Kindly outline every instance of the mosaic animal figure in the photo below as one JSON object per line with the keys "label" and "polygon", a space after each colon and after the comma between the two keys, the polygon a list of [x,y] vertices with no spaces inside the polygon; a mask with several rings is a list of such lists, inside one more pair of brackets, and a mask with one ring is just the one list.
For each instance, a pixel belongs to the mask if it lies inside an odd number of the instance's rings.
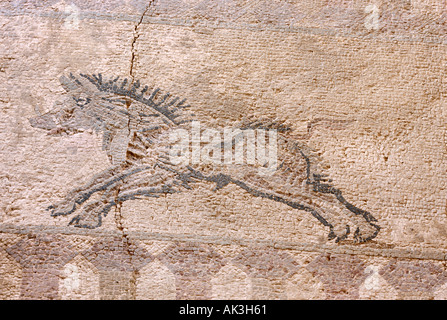
{"label": "mosaic animal figure", "polygon": [[198,182],[207,182],[215,185],[215,192],[233,183],[253,196],[265,198],[282,203],[295,209],[309,213],[328,229],[328,239],[338,242],[347,238],[351,231],[348,222],[356,228],[352,236],[356,242],[366,242],[376,237],[380,229],[375,218],[368,212],[353,205],[344,198],[341,191],[335,187],[322,168],[320,157],[304,144],[317,122],[322,120],[316,120],[309,123],[307,136],[296,135],[283,122],[266,119],[250,119],[242,122],[237,126],[241,131],[251,129],[275,130],[277,134],[278,165],[275,171],[267,177],[259,173],[259,164],[210,165],[209,163],[173,164],[168,155],[173,145],[169,137],[173,130],[181,128],[188,129],[193,118],[184,100],[161,93],[159,89],[151,90],[137,81],[130,83],[127,79],[113,78],[105,79],[102,75],[70,74],[59,79],[66,92],[65,99],[59,107],[30,119],[30,123],[33,127],[47,130],[50,135],[71,134],[86,130],[94,130],[103,136],[103,148],[110,160],[110,168],[93,176],[89,183],[74,189],[60,202],[49,207],[52,216],[75,215],[68,224],[83,228],[97,228],[113,207],[120,206],[123,202],[148,197],[158,197],[165,194],[184,192],[193,189]]}

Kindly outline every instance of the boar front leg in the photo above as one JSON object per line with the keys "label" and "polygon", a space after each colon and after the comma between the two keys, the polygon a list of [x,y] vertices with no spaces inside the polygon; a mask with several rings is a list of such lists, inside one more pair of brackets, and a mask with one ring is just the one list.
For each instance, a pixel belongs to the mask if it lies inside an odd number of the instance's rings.
{"label": "boar front leg", "polygon": [[158,198],[160,195],[180,192],[180,183],[175,179],[175,175],[171,172],[167,172],[159,169],[158,171],[150,170],[141,170],[137,173],[135,169],[131,175],[127,174],[122,174],[114,184],[103,184],[108,186],[105,190],[100,192],[102,196],[85,202],[80,211],[68,224],[76,227],[92,229],[102,226],[103,217],[104,219],[113,207],[120,206],[126,201],[131,200],[142,199],[148,197],[154,197]]}
{"label": "boar front leg", "polygon": [[124,170],[122,166],[114,166],[96,175],[85,185],[72,190],[68,194],[65,199],[57,204],[49,206],[46,210],[51,210],[51,216],[64,216],[75,212],[78,207],[91,198],[91,196],[98,192],[104,192],[112,189],[129,176],[151,168],[147,166],[143,166],[131,168]]}

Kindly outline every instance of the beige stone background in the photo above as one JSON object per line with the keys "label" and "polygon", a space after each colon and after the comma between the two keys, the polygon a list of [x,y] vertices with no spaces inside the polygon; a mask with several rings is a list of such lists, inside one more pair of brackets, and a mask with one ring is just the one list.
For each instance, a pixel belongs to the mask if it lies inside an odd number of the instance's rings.
{"label": "beige stone background", "polygon": [[[418,299],[447,299],[447,133],[446,128],[447,4],[445,0],[357,0],[158,0],[62,1],[13,0],[0,2],[0,144],[0,299]],[[309,215],[268,199],[255,198],[231,185],[215,193],[207,184],[189,193],[123,203],[121,218],[109,213],[102,227],[90,231],[67,226],[69,217],[52,218],[45,208],[63,198],[67,192],[109,166],[106,154],[101,149],[102,137],[90,132],[56,138],[30,126],[28,119],[53,107],[63,92],[58,77],[70,73],[92,73],[133,78],[186,98],[202,121],[223,126],[248,115],[267,115],[284,119],[298,132],[305,130],[307,122],[320,117],[353,120],[344,130],[319,129],[309,142],[330,165],[329,174],[351,203],[374,214],[382,228],[376,239],[359,245],[349,240],[339,243],[327,240],[327,230]],[[377,10],[377,25],[371,27],[371,6]]]}

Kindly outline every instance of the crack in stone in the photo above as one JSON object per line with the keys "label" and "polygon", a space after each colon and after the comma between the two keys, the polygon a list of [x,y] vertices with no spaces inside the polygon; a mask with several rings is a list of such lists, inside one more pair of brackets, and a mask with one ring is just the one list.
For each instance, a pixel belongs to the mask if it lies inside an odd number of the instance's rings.
{"label": "crack in stone", "polygon": [[136,55],[135,52],[135,46],[136,42],[140,35],[138,32],[138,29],[142,22],[147,12],[152,5],[155,1],[156,0],[151,0],[145,9],[139,20],[135,26],[134,29],[134,36],[131,45],[131,58],[130,69],[129,73],[131,78],[130,86],[134,81],[134,74],[133,76],[134,64]]}
{"label": "crack in stone", "polygon": [[[137,280],[139,273],[138,269],[134,265],[132,261],[133,256],[133,252],[131,249],[131,242],[129,236],[125,231],[124,228],[122,210],[121,212],[122,203],[117,203],[115,211],[115,223],[119,231],[122,235],[122,241],[126,251],[129,256],[130,264],[133,269],[131,274],[129,295],[131,299],[136,299],[136,290]],[[118,187],[117,198],[120,190]]]}
{"label": "crack in stone", "polygon": [[[129,236],[125,231],[123,221],[123,216],[121,211],[122,203],[116,201],[117,205],[115,211],[115,221],[117,228],[122,235],[122,240],[127,252],[129,256],[130,262],[133,268],[130,281],[130,291],[129,293],[132,299],[136,299],[136,290],[137,280],[139,272],[136,267],[132,264],[133,253],[131,249],[131,242]],[[138,32],[138,29],[142,22],[146,14],[151,6],[156,0],[151,0],[145,9],[139,20],[134,28],[134,36],[131,43],[131,57],[129,74],[131,79],[130,84],[131,87],[134,82],[134,65],[136,56],[135,49],[135,45],[140,35]],[[118,187],[116,197],[117,201],[120,192],[120,188]],[[128,125],[129,134],[131,134],[130,125],[130,120],[129,118]]]}

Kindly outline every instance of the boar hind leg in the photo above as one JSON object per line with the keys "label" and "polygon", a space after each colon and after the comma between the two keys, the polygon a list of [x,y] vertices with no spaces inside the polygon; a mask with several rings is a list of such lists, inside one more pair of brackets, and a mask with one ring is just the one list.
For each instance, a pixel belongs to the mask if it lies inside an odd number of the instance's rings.
{"label": "boar hind leg", "polygon": [[335,195],[337,199],[344,208],[344,212],[348,217],[357,227],[354,233],[354,238],[358,243],[366,242],[375,238],[378,234],[380,230],[380,226],[377,224],[377,220],[373,217],[371,213],[356,207],[344,199],[344,198],[340,193]]}
{"label": "boar hind leg", "polygon": [[356,242],[365,242],[371,240],[376,237],[380,230],[380,227],[376,224],[377,220],[373,217],[371,213],[356,207],[347,201],[343,196],[340,190],[327,184],[325,180],[320,176],[314,174],[314,181],[308,181],[307,184],[312,186],[311,194],[316,198],[326,199],[326,204],[335,209],[337,215],[344,216],[350,220],[356,227],[354,234],[354,238]]}
{"label": "boar hind leg", "polygon": [[341,241],[347,238],[350,233],[350,228],[344,221],[344,216],[335,214],[332,210],[328,210],[327,206],[321,205],[325,202],[320,201],[316,201],[307,197],[301,197],[294,199],[288,199],[266,192],[258,190],[248,185],[241,181],[231,179],[231,182],[237,185],[254,196],[264,198],[283,203],[295,209],[305,211],[309,213],[319,221],[324,226],[329,228],[328,239],[331,240],[335,239],[335,243]]}
{"label": "boar hind leg", "polygon": [[355,241],[359,243],[369,241],[376,237],[381,228],[378,225],[374,223],[376,221],[370,213],[355,207],[346,202],[348,206],[338,200],[339,199],[331,195],[320,195],[317,199],[316,195],[311,203],[321,211],[325,212],[326,216],[331,215],[332,219],[328,219],[332,222],[334,229],[339,229],[344,227],[348,224],[354,227],[353,232],[353,237]]}

